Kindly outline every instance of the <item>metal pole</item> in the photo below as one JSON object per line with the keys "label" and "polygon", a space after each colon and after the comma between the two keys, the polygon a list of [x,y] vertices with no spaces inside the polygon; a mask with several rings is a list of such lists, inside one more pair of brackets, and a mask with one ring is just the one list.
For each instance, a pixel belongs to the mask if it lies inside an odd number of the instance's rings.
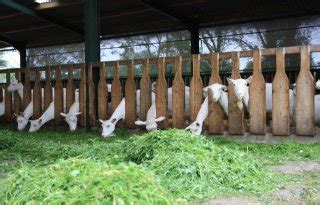
{"label": "metal pole", "polygon": [[84,8],[85,36],[85,57],[87,82],[86,83],[86,126],[87,130],[91,130],[89,111],[89,97],[90,99],[89,92],[89,64],[91,63],[96,66],[93,67],[93,78],[95,90],[95,102],[97,105],[97,91],[99,75],[99,71],[96,67],[100,61],[100,0],[85,0]]}

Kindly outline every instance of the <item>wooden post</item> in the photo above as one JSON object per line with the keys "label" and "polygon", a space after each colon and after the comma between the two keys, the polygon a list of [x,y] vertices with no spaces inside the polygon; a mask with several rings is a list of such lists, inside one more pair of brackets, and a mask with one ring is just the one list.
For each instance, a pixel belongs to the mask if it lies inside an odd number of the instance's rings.
{"label": "wooden post", "polygon": [[91,126],[95,126],[96,115],[95,102],[95,94],[93,78],[93,65],[94,64],[90,63],[89,68],[88,78],[89,82],[89,110],[90,124]]}
{"label": "wooden post", "polygon": [[315,133],[315,119],[314,114],[315,116],[314,93],[315,95],[314,81],[313,77],[310,72],[310,46],[301,46],[301,67],[296,83],[296,98],[295,109],[296,129],[297,135],[302,135],[313,136]]}
{"label": "wooden post", "polygon": [[59,65],[55,70],[56,79],[55,86],[54,100],[55,114],[55,125],[58,126],[62,125],[62,118],[60,114],[62,111],[63,113],[63,89],[61,73],[61,68]]}
{"label": "wooden post", "polygon": [[[208,130],[210,134],[223,134],[224,130],[224,122],[223,124],[224,118],[224,112],[222,108],[218,102],[216,102],[212,101],[212,93],[210,92],[208,93],[209,99],[209,113],[208,118],[209,126]],[[211,55],[211,77],[209,83],[210,85],[216,83],[222,84],[222,81],[219,74],[219,53],[216,53]]]}
{"label": "wooden post", "polygon": [[289,81],[287,76],[285,72],[285,48],[278,48],[276,51],[276,59],[277,69],[272,85],[272,94],[273,92],[272,101],[272,127],[273,135],[289,135],[290,124],[289,109]]}
{"label": "wooden post", "polygon": [[146,63],[143,64],[143,74],[142,78],[140,82],[140,88],[141,92],[140,108],[140,120],[145,121],[147,113],[151,105],[151,80],[149,74],[149,58],[148,60],[147,58]]}
{"label": "wooden post", "polygon": [[193,58],[193,75],[190,84],[190,119],[192,123],[196,118],[201,106],[203,97],[202,95],[203,83],[200,74],[200,55],[198,54],[196,54],[192,56]]}
{"label": "wooden post", "polygon": [[121,84],[119,78],[119,62],[117,61],[114,66],[113,74],[113,78],[111,92],[111,100],[112,114],[120,103],[121,101]]}
{"label": "wooden post", "polygon": [[173,127],[176,128],[184,128],[185,120],[185,85],[182,76],[182,57],[180,56],[175,58],[175,76],[173,82],[173,86],[172,107],[172,119]]}
{"label": "wooden post", "polygon": [[6,77],[5,94],[5,121],[9,123],[10,122],[12,121],[12,115],[11,110],[12,106],[11,101],[11,94],[8,90],[7,88],[10,84],[10,73],[8,70],[6,73]]}
{"label": "wooden post", "polygon": [[107,118],[108,114],[108,101],[107,103],[108,95],[107,84],[105,80],[105,65],[104,63],[100,63],[99,74],[100,77],[98,85],[98,118],[104,120]]}
{"label": "wooden post", "polygon": [[156,111],[157,117],[164,116],[165,118],[165,120],[161,122],[160,122],[158,127],[161,129],[167,129],[168,127],[168,116],[167,112],[168,96],[168,90],[167,83],[165,78],[166,66],[165,62],[165,58],[162,57],[158,59],[158,79],[156,85]]}
{"label": "wooden post", "polygon": [[136,127],[135,124],[136,118],[137,120],[136,113],[136,87],[134,79],[133,66],[133,61],[131,61],[128,65],[128,76],[125,87],[125,111],[126,115],[125,119],[126,127],[130,129],[132,129]]}
{"label": "wooden post", "polygon": [[30,75],[29,68],[26,68],[24,72],[25,78],[24,86],[23,91],[24,95],[23,96],[23,110],[25,110],[31,101],[31,90],[30,79]]}
{"label": "wooden post", "polygon": [[[17,91],[16,93],[15,91],[14,96],[14,112],[17,116],[20,112],[20,110],[21,102],[20,97]],[[15,71],[15,78],[20,81],[20,77],[19,73],[20,73],[19,71]]]}
{"label": "wooden post", "polygon": [[80,84],[79,103],[79,109],[82,114],[81,113],[80,120],[80,125],[83,127],[87,126],[86,125],[86,73],[85,69],[86,65],[84,64],[82,64],[81,67],[81,79]]}
{"label": "wooden post", "polygon": [[[228,106],[229,116],[228,114],[229,128],[229,134],[234,135],[243,135],[244,133],[244,126],[243,122],[244,118],[243,110],[240,110],[237,105],[237,98],[235,94],[233,85],[229,84],[228,89],[228,95],[229,101]],[[234,79],[240,79],[241,77],[239,71],[239,63],[240,53],[238,52],[233,52],[232,55],[232,71],[231,78]]]}
{"label": "wooden post", "polygon": [[265,134],[266,120],[266,93],[265,86],[266,88],[265,80],[262,73],[261,62],[261,51],[259,50],[254,50],[253,53],[253,73],[252,78],[249,89],[249,102],[250,124],[250,133],[253,134],[258,134],[263,135]]}
{"label": "wooden post", "polygon": [[73,65],[71,64],[69,65],[68,66],[68,77],[66,89],[66,113],[68,113],[70,108],[74,102],[75,100],[75,91],[73,81]]}
{"label": "wooden post", "polygon": [[52,101],[52,91],[51,78],[51,74],[50,67],[47,67],[46,69],[46,73],[44,89],[44,110],[46,110],[49,106]]}
{"label": "wooden post", "polygon": [[41,91],[40,78],[40,74],[38,69],[36,69],[35,72],[35,79],[33,93],[33,115],[34,119],[38,119],[42,114],[42,100]]}

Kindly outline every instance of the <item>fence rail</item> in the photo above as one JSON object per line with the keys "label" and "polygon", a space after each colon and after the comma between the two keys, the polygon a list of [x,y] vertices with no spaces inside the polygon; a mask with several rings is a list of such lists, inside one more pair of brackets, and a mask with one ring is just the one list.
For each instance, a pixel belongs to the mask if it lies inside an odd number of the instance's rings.
{"label": "fence rail", "polygon": [[[151,104],[151,83],[156,81],[156,105],[158,115],[164,115],[168,117],[159,127],[165,129],[169,127],[182,128],[195,119],[203,100],[202,88],[212,83],[220,83],[227,84],[226,77],[236,78],[252,76],[252,81],[250,85],[249,130],[251,134],[265,134],[266,126],[265,82],[272,82],[272,99],[273,103],[272,112],[272,131],[274,135],[289,135],[290,131],[289,88],[290,83],[297,83],[297,92],[295,100],[296,133],[300,135],[314,135],[315,131],[314,111],[314,80],[319,79],[320,71],[310,68],[310,52],[320,52],[320,44],[311,46],[300,46],[281,48],[276,48],[247,51],[208,54],[178,57],[174,57],[127,60],[102,62],[99,67],[100,78],[98,80],[97,93],[92,77],[93,69],[97,69],[95,64],[89,64],[89,87],[86,87],[86,81],[85,64],[64,65],[49,67],[0,70],[0,74],[6,74],[6,83],[2,87],[8,87],[10,83],[10,76],[14,75],[18,80],[24,75],[23,97],[21,99],[16,91],[13,96],[4,88],[4,95],[0,91],[0,101],[5,100],[5,115],[3,120],[8,123],[13,122],[12,114],[22,112],[32,100],[34,109],[33,118],[38,118],[48,107],[51,101],[55,101],[55,125],[62,125],[63,123],[60,113],[68,110],[74,102],[74,92],[77,87],[80,91],[80,109],[82,113],[80,121],[81,127],[86,125],[86,89],[89,89],[90,124],[94,126],[98,118],[107,119],[118,105],[122,98],[126,97],[126,117],[125,126],[129,128],[135,128],[134,121],[138,118],[145,120],[147,112]],[[215,102],[209,102],[208,132],[214,134],[221,134],[225,131],[229,131],[230,134],[242,134],[246,131],[244,111],[239,109],[237,105],[237,99],[232,91],[233,87],[229,84],[229,103],[228,128],[225,130],[223,121],[225,117],[221,108]],[[299,54],[301,60],[298,69],[285,69],[285,56],[289,54]],[[276,56],[276,71],[263,70],[261,65],[263,56]],[[239,71],[239,59],[246,57],[253,57],[253,71]],[[219,63],[220,59],[231,59],[232,68],[231,72],[219,72]],[[168,116],[168,95],[167,88],[173,86],[173,97],[172,116]],[[210,62],[211,73],[200,73],[200,63],[203,59]],[[139,88],[141,93],[140,112],[136,116],[135,92]],[[190,85],[190,110],[185,110],[185,87]],[[191,62],[193,72],[191,76],[183,74],[183,62]],[[133,76],[134,65],[143,65],[143,76]],[[167,64],[173,65],[175,71],[173,76],[165,76]],[[128,71],[128,77],[119,77],[119,66],[124,66]],[[149,71],[151,65],[157,65],[158,76],[150,76]],[[106,68],[112,67],[113,73],[112,78],[106,78]],[[113,85],[109,94],[107,83]],[[65,79],[61,78],[64,73]]]}

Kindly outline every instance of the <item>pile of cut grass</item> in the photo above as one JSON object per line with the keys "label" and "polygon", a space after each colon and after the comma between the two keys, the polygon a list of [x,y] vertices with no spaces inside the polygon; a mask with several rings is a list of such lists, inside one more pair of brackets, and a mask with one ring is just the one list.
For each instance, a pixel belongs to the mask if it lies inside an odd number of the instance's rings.
{"label": "pile of cut grass", "polygon": [[5,192],[1,197],[6,204],[24,204],[28,203],[35,204],[41,203],[46,204],[172,204],[173,201],[169,194],[160,186],[158,182],[150,172],[144,170],[132,163],[126,164],[121,164],[114,166],[110,166],[102,162],[98,162],[86,159],[69,159],[67,160],[62,160],[52,165],[41,167],[36,167],[24,166],[15,173],[5,184]]}
{"label": "pile of cut grass", "polygon": [[186,199],[199,199],[216,196],[220,193],[233,193],[237,192],[250,193],[263,193],[273,188],[276,182],[276,178],[272,178],[268,173],[267,167],[263,165],[249,153],[236,149],[230,149],[226,147],[217,146],[214,142],[203,137],[195,136],[180,130],[171,130],[169,131],[157,131],[134,137],[129,140],[124,148],[125,157],[128,161],[132,161],[146,167],[154,172],[162,179],[162,183],[174,196]]}

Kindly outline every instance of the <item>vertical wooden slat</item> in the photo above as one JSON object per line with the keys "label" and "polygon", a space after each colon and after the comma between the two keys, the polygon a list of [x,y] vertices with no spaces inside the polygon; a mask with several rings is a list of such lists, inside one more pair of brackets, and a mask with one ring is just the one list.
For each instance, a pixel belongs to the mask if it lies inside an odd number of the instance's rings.
{"label": "vertical wooden slat", "polygon": [[[222,108],[219,104],[220,103],[212,101],[212,93],[210,92],[208,93],[209,97],[209,112],[208,121],[209,125],[208,130],[210,134],[223,134],[224,130],[224,122],[223,124],[224,116],[224,112]],[[211,75],[209,83],[210,85],[216,83],[222,84],[222,81],[219,74],[219,53],[217,53],[211,55]]]}
{"label": "vertical wooden slat", "polygon": [[71,64],[69,65],[68,66],[68,77],[66,89],[66,111],[67,113],[74,102],[75,98],[75,92],[73,80],[73,65]]}
{"label": "vertical wooden slat", "polygon": [[25,78],[24,86],[23,91],[24,95],[23,96],[23,109],[24,111],[27,106],[28,106],[31,101],[31,90],[30,79],[30,75],[29,68],[26,68],[24,72]]}
{"label": "vertical wooden slat", "polygon": [[125,87],[125,110],[126,118],[125,116],[126,123],[126,127],[131,129],[135,128],[135,122],[137,118],[136,115],[136,87],[134,79],[133,68],[133,61],[131,61],[128,65],[128,76]]}
{"label": "vertical wooden slat", "polygon": [[[14,96],[14,112],[17,116],[20,113],[21,101],[20,97],[17,91],[16,93],[15,91]],[[15,71],[15,78],[20,81],[20,77],[19,73],[20,73],[19,71]]]}
{"label": "vertical wooden slat", "polygon": [[7,88],[10,84],[10,73],[8,70],[6,73],[6,78],[5,95],[5,120],[6,122],[10,122],[12,121],[12,117],[11,108],[12,108],[11,101],[11,94],[8,90]]}
{"label": "vertical wooden slat", "polygon": [[121,84],[119,78],[119,62],[116,62],[114,66],[113,74],[113,78],[111,92],[111,105],[112,113],[113,113],[121,101]]}
{"label": "vertical wooden slat", "polygon": [[81,67],[81,79],[80,84],[79,103],[79,109],[82,114],[80,116],[80,125],[83,127],[87,126],[86,125],[86,73],[85,69],[86,65],[84,64],[82,64]]}
{"label": "vertical wooden slat", "polygon": [[277,69],[272,85],[272,94],[273,92],[272,99],[272,129],[273,135],[289,135],[290,122],[289,111],[289,81],[287,76],[285,72],[285,48],[278,48],[276,51],[276,63]]}
{"label": "vertical wooden slat", "polygon": [[250,133],[253,134],[265,134],[266,118],[266,99],[265,80],[262,73],[261,62],[261,51],[259,50],[254,50],[253,53],[253,73],[252,78],[249,89],[249,102],[250,124]]}
{"label": "vertical wooden slat", "polygon": [[200,55],[198,54],[196,54],[192,56],[193,60],[193,75],[190,84],[190,119],[192,123],[196,118],[201,106],[203,97],[202,95],[203,83],[200,74]]}
{"label": "vertical wooden slat", "polygon": [[35,72],[35,79],[33,93],[33,115],[34,119],[38,119],[42,114],[42,99],[41,90],[40,77],[40,73],[38,69]]}
{"label": "vertical wooden slat", "polygon": [[315,135],[315,126],[314,117],[315,113],[314,106],[314,96],[315,92],[314,87],[314,81],[313,77],[310,72],[310,46],[301,46],[301,67],[296,83],[296,105],[295,103],[296,109],[295,108],[296,129],[297,135]]}
{"label": "vertical wooden slat", "polygon": [[89,77],[89,110],[90,124],[91,126],[95,126],[96,115],[95,100],[95,95],[93,79],[93,64],[91,63],[90,62],[88,75]]}
{"label": "vertical wooden slat", "polygon": [[108,112],[108,104],[107,100],[108,96],[107,88],[107,84],[105,80],[105,65],[104,63],[100,63],[99,73],[100,77],[98,85],[98,118],[104,120],[107,118]]}
{"label": "vertical wooden slat", "polygon": [[146,63],[143,64],[143,75],[140,82],[140,88],[141,92],[140,101],[140,119],[143,121],[147,120],[146,119],[147,112],[149,109],[151,105],[151,80],[149,74],[149,58],[148,60],[147,58]]}
{"label": "vertical wooden slat", "polygon": [[167,112],[168,96],[168,90],[167,83],[165,77],[165,58],[161,57],[158,61],[158,79],[156,85],[156,111],[157,117],[164,116],[165,118],[165,120],[159,123],[158,127],[161,129],[167,129],[168,127],[168,116]]}
{"label": "vertical wooden slat", "polygon": [[[4,92],[3,94],[4,89],[2,85],[0,85],[0,102],[3,102],[4,97],[3,99],[4,95],[3,97]],[[0,73],[0,75],[1,75],[1,74]]]}
{"label": "vertical wooden slat", "polygon": [[63,113],[63,89],[61,73],[61,68],[59,65],[55,70],[56,79],[55,86],[54,100],[55,112],[55,125],[60,126],[58,125],[62,125],[62,118],[60,114],[62,111]]}
{"label": "vertical wooden slat", "polygon": [[[229,116],[228,114],[229,130],[229,134],[234,135],[240,135],[244,134],[244,126],[243,122],[244,118],[243,111],[242,109],[241,111],[237,105],[237,98],[235,94],[233,85],[229,84],[228,89],[228,95],[229,101],[228,106]],[[233,53],[232,54],[232,71],[231,78],[233,79],[237,79],[241,78],[239,71],[239,58],[240,56],[239,52],[235,52]]]}
{"label": "vertical wooden slat", "polygon": [[49,106],[52,101],[52,93],[51,76],[51,72],[50,67],[47,67],[46,69],[46,73],[44,89],[44,110],[46,110]]}
{"label": "vertical wooden slat", "polygon": [[172,107],[172,121],[173,125],[171,125],[175,128],[182,128],[184,127],[185,119],[185,86],[184,81],[182,77],[182,58],[181,56],[175,58],[175,76],[173,82],[173,86]]}

